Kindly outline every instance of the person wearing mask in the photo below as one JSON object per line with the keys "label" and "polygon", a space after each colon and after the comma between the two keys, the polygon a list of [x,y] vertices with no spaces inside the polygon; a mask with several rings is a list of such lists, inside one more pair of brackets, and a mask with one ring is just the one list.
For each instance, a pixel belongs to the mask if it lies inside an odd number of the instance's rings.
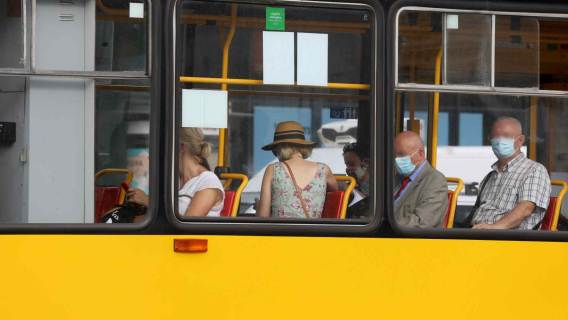
{"label": "person wearing mask", "polygon": [[491,167],[492,171],[484,178],[480,185],[480,190],[473,210],[471,223],[474,229],[519,229],[528,230],[538,228],[548,206],[551,189],[551,182],[546,168],[541,164],[529,159],[520,151],[525,141],[525,137],[522,133],[522,125],[517,119],[510,117],[504,117],[497,120],[493,125],[491,135],[492,150],[498,159]]}
{"label": "person wearing mask", "polygon": [[411,131],[403,131],[395,139],[395,163],[397,171],[396,185],[394,191],[394,219],[399,227],[418,228],[442,228],[448,204],[448,192],[446,179],[444,175],[435,169],[426,161],[424,144],[419,135]]}
{"label": "person wearing mask", "polygon": [[329,167],[324,164],[306,160],[310,156],[315,143],[305,140],[304,127],[294,121],[286,121],[278,124],[275,131],[273,142],[263,147],[262,150],[270,150],[278,158],[279,162],[269,165],[265,171],[262,183],[260,199],[256,207],[258,217],[301,218],[321,218],[327,191],[337,191],[337,183]]}
{"label": "person wearing mask", "polygon": [[347,210],[347,218],[364,218],[368,216],[369,212],[369,173],[368,169],[369,159],[369,155],[368,151],[361,147],[356,143],[348,143],[343,148],[343,156],[346,167],[346,174],[356,179],[357,186],[353,191],[353,195]]}
{"label": "person wearing mask", "polygon": [[[212,148],[211,144],[204,141],[204,136],[201,129],[195,128],[182,128],[180,131],[179,173],[178,210],[181,217],[201,216],[218,217],[223,208],[224,202],[224,189],[222,184],[216,175],[212,172],[208,163],[207,158],[211,152]],[[134,203],[147,207],[149,203],[149,198],[141,189],[129,189],[127,195],[128,201]]]}
{"label": "person wearing mask", "polygon": [[362,198],[368,197],[369,193],[369,171],[368,173],[369,156],[368,152],[362,148],[361,149],[357,143],[348,143],[343,148],[343,154],[344,160],[346,167],[346,174],[356,179],[357,185],[355,190],[359,192]]}

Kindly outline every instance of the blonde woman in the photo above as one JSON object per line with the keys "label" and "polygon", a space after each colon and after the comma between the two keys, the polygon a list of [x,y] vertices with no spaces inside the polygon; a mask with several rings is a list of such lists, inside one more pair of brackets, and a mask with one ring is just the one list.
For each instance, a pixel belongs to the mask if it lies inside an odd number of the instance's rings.
{"label": "blonde woman", "polygon": [[[179,181],[180,190],[178,192],[178,208],[180,216],[208,216],[212,217],[219,216],[223,208],[224,200],[224,190],[220,181],[214,173],[210,171],[210,167],[208,163],[207,158],[211,152],[212,148],[210,144],[204,141],[204,137],[202,131],[197,128],[181,128],[180,133],[179,174],[180,174]],[[148,197],[140,189],[136,189],[128,191],[128,200],[137,204],[148,206]]]}
{"label": "blonde woman", "polygon": [[262,217],[302,218],[320,218],[322,213],[327,191],[336,191],[338,187],[335,178],[327,165],[306,160],[310,156],[315,143],[305,140],[304,129],[300,124],[294,121],[278,123],[274,136],[274,140],[271,144],[264,146],[262,150],[271,150],[280,161],[267,167],[263,179],[260,198],[257,207],[257,216]]}

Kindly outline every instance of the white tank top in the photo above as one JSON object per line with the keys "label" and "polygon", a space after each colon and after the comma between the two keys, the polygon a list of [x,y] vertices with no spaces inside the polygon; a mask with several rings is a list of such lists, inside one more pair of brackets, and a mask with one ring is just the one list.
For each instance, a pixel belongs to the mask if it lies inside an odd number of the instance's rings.
{"label": "white tank top", "polygon": [[222,193],[222,199],[217,203],[213,207],[207,216],[212,217],[219,217],[224,205],[224,188],[217,176],[212,171],[204,171],[204,172],[186,182],[184,186],[179,190],[178,197],[178,209],[181,215],[183,216],[187,210],[191,201],[196,193],[205,189],[219,189]]}

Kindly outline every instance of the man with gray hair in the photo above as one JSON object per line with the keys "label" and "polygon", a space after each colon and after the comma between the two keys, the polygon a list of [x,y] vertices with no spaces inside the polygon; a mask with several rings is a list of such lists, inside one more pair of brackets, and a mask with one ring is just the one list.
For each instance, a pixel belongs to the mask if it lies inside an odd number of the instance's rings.
{"label": "man with gray hair", "polygon": [[493,151],[498,159],[492,166],[492,170],[481,182],[480,192],[472,213],[472,224],[474,229],[517,229],[530,230],[538,227],[548,207],[551,188],[550,178],[546,169],[542,164],[529,159],[520,151],[525,141],[525,137],[522,133],[521,123],[517,119],[510,117],[504,117],[498,119],[493,125],[491,135],[491,143]]}

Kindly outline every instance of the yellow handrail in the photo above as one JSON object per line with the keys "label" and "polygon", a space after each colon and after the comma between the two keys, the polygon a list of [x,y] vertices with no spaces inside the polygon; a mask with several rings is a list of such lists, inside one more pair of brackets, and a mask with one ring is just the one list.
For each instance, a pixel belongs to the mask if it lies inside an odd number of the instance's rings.
{"label": "yellow handrail", "polygon": [[[199,77],[181,76],[179,81],[183,83],[196,83],[219,84],[246,85],[264,85],[263,80],[251,79],[225,78]],[[295,84],[289,86],[308,87],[319,87],[333,89],[342,89],[365,90],[369,90],[370,88],[369,84],[347,83],[328,83],[328,86],[308,86]]]}
{"label": "yellow handrail", "polygon": [[221,179],[231,180],[236,179],[241,181],[241,182],[239,186],[235,192],[235,197],[234,202],[231,209],[231,217],[236,217],[238,213],[238,210],[240,202],[241,195],[244,189],[247,185],[249,181],[248,177],[246,175],[238,173],[221,173],[220,176]]}
{"label": "yellow handrail", "polygon": [[[133,178],[133,174],[130,170],[126,169],[111,168],[107,168],[99,171],[95,174],[95,183],[100,178],[105,175],[114,174],[126,174],[126,178],[122,181],[128,185],[130,185]],[[119,204],[123,204],[126,197],[126,192],[122,187],[121,189],[119,199]]]}
{"label": "yellow handrail", "polygon": [[565,195],[568,190],[568,183],[562,180],[554,179],[555,180],[551,180],[551,185],[562,187],[557,196],[557,200],[555,209],[553,215],[551,227],[550,231],[557,231],[558,222],[560,214],[561,207],[563,202],[563,199]]}
{"label": "yellow handrail", "polygon": [[462,190],[464,186],[464,184],[463,180],[459,178],[447,177],[446,179],[448,183],[453,183],[457,184],[456,189],[452,191],[453,190],[448,190],[453,193],[452,199],[450,203],[448,204],[449,206],[446,228],[453,228],[455,217],[455,213],[457,205],[457,201],[458,197]]}
{"label": "yellow handrail", "polygon": [[[238,8],[236,4],[231,4],[231,22],[230,29],[224,44],[223,49],[222,72],[222,79],[228,79],[229,57],[229,53],[233,38],[236,31],[237,9]],[[219,140],[218,153],[217,166],[222,167],[224,166],[225,154],[225,150],[226,128],[219,128]],[[224,82],[221,82],[221,90],[227,91],[227,87],[228,83]]]}
{"label": "yellow handrail", "polygon": [[[438,127],[439,110],[440,98],[440,93],[435,91],[433,95],[432,116],[429,122],[430,122],[431,143],[430,148],[428,151],[428,155],[429,161],[432,167],[436,168],[437,161]],[[442,55],[442,49],[440,49],[437,54],[435,62],[435,75],[434,84],[441,84],[441,77]]]}
{"label": "yellow handrail", "polygon": [[357,184],[355,178],[354,178],[350,176],[346,176],[340,175],[342,176],[335,176],[336,180],[339,181],[346,182],[347,184],[345,189],[344,192],[341,210],[340,215],[340,219],[346,219],[348,205],[350,196]]}

